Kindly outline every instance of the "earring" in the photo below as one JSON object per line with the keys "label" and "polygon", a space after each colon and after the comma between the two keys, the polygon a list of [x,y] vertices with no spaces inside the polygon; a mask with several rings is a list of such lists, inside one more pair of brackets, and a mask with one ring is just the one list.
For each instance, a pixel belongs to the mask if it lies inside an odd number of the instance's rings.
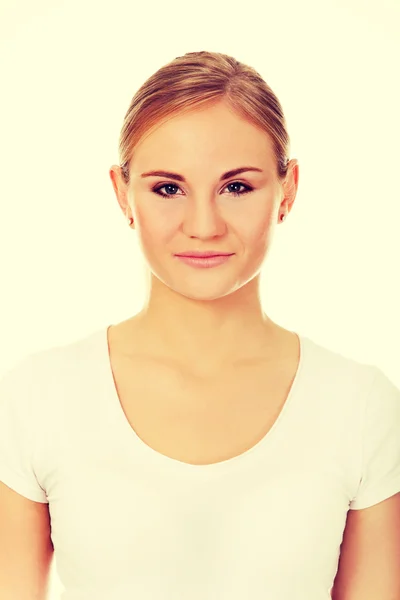
{"label": "earring", "polygon": [[281,222],[283,222],[286,218],[286,217],[283,213],[280,217]]}
{"label": "earring", "polygon": [[132,217],[128,219],[129,225],[129,226],[133,224],[134,220]]}

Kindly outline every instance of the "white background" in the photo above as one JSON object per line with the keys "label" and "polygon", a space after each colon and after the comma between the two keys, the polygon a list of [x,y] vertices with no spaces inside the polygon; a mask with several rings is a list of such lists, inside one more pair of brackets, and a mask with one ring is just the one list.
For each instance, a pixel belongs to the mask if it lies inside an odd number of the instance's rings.
{"label": "white background", "polygon": [[[273,320],[349,357],[378,365],[400,388],[400,286],[399,109],[400,3],[396,0],[373,2],[349,0],[292,0],[268,2],[122,2],[20,0],[0,7],[1,122],[0,235],[1,286],[0,337],[0,372],[5,371],[26,354],[52,346],[71,342],[101,327],[130,317],[141,309],[144,296],[143,263],[133,230],[129,229],[115,198],[107,169],[118,160],[118,138],[124,115],[135,92],[150,75],[169,61],[188,52],[209,50],[226,53],[254,67],[274,90],[283,105],[292,142],[291,157],[300,160],[300,183],[295,205],[286,222],[279,226],[264,270],[262,291],[264,308]],[[51,600],[59,597],[60,585],[53,571]]]}

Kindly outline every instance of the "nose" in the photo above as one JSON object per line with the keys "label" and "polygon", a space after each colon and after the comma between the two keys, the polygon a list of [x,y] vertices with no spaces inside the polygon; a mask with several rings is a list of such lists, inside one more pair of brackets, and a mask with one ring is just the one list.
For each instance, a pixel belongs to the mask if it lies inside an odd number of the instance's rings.
{"label": "nose", "polygon": [[207,200],[202,201],[192,202],[186,203],[183,219],[183,228],[186,235],[190,237],[207,238],[222,235],[226,230],[226,223],[220,212],[220,208],[214,202]]}

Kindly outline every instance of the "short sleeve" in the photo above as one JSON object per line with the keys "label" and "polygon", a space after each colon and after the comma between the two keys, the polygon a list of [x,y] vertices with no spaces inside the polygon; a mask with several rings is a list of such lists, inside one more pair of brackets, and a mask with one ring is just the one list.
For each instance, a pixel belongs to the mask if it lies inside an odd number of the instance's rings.
{"label": "short sleeve", "polygon": [[362,476],[357,493],[349,505],[349,509],[361,509],[370,507],[400,492],[400,391],[386,375],[379,368],[375,367],[376,374],[366,399],[364,414],[362,448]]}
{"label": "short sleeve", "polygon": [[27,356],[15,365],[0,378],[0,481],[24,497],[37,502],[48,503],[46,493],[40,485],[34,473],[33,458],[37,431],[35,425],[34,376],[34,362],[31,356]]}

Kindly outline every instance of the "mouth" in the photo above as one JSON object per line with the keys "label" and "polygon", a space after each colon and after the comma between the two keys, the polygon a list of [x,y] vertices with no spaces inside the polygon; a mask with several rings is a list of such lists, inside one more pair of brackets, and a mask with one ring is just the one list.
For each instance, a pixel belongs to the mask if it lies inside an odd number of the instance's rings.
{"label": "mouth", "polygon": [[178,257],[193,258],[210,258],[220,256],[230,256],[234,254],[232,253],[216,252],[209,251],[206,251],[202,252],[190,252],[178,254],[174,255]]}
{"label": "mouth", "polygon": [[233,254],[218,255],[214,255],[208,256],[189,256],[175,255],[177,259],[190,266],[197,268],[209,268],[216,267],[225,263],[230,259]]}

